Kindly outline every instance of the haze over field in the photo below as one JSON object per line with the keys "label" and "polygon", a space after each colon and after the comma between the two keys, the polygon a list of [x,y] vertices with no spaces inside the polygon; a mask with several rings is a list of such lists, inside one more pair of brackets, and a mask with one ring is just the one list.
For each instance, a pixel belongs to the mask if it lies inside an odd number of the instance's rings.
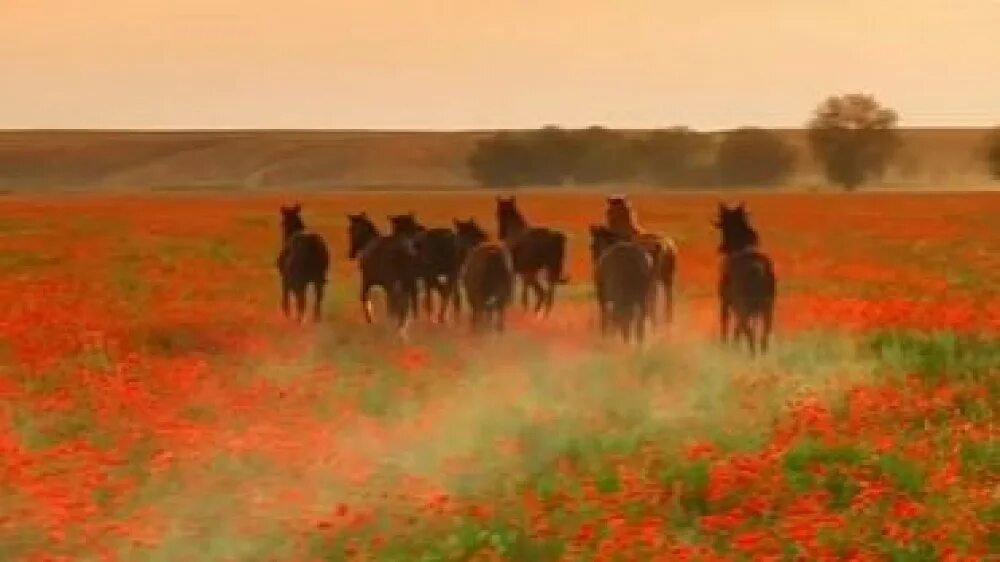
{"label": "haze over field", "polygon": [[545,124],[647,128],[683,124],[704,130],[740,126],[799,127],[822,96],[843,91],[868,91],[901,113],[903,126],[988,126],[1000,121],[1000,50],[996,49],[995,30],[1000,28],[1000,3],[988,0],[843,0],[836,2],[709,0],[701,2],[550,0],[528,3],[470,2],[466,0],[348,1],[290,0],[280,3],[257,0],[14,0],[0,3],[0,57],[4,67],[0,97],[0,128],[227,129],[231,128],[390,129],[478,129],[535,127]]}

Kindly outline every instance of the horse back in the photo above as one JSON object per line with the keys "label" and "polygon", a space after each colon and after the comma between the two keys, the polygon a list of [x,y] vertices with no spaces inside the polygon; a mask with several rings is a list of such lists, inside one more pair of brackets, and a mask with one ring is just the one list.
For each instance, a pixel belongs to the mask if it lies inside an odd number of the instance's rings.
{"label": "horse back", "polygon": [[373,282],[385,284],[412,278],[418,274],[419,267],[417,250],[415,244],[401,238],[390,236],[380,236],[369,243],[359,254],[359,266],[363,275]]}
{"label": "horse back", "polygon": [[475,300],[496,297],[508,298],[513,286],[514,269],[511,256],[507,248],[502,245],[494,243],[483,243],[470,250],[462,270],[462,278],[470,298]]}
{"label": "horse back", "polygon": [[428,273],[443,274],[453,272],[458,266],[460,251],[458,240],[456,233],[450,229],[444,228],[435,228],[422,233],[417,239],[417,249],[420,255],[422,265],[427,269]]}
{"label": "horse back", "polygon": [[546,267],[553,267],[561,270],[565,255],[566,235],[556,230],[544,227],[534,227],[527,230],[515,239],[508,242],[516,271],[532,271]]}
{"label": "horse back", "polygon": [[627,242],[619,242],[606,250],[600,257],[595,267],[595,283],[608,299],[617,301],[622,299],[631,300],[645,298],[652,278],[654,263],[654,259],[644,247],[637,243]]}
{"label": "horse back", "polygon": [[329,266],[330,258],[328,248],[322,236],[317,233],[305,232],[301,232],[291,235],[282,248],[277,260],[278,269],[285,275],[294,278],[320,279],[324,280]]}
{"label": "horse back", "polygon": [[776,278],[771,259],[764,254],[754,249],[750,249],[725,256],[722,262],[722,273],[720,281],[720,292],[737,305],[747,308],[758,309],[773,303],[776,293]]}

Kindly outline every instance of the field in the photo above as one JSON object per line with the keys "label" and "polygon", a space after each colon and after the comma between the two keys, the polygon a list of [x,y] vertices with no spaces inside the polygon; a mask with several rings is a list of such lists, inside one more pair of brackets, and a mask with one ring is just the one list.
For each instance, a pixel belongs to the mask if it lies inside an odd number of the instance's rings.
{"label": "field", "polygon": [[0,561],[40,561],[585,560],[808,560],[979,561],[1000,554],[997,427],[1000,357],[1000,194],[749,194],[744,197],[779,277],[776,335],[772,352],[756,360],[716,344],[716,233],[710,226],[719,194],[636,195],[633,201],[644,226],[674,236],[679,246],[678,315],[672,329],[661,329],[641,350],[598,338],[590,289],[587,226],[602,217],[603,199],[590,193],[524,194],[517,199],[529,219],[570,233],[570,286],[561,289],[552,318],[540,321],[515,309],[507,334],[474,336],[463,322],[439,327],[422,318],[405,346],[385,321],[369,328],[361,319],[355,265],[346,259],[346,213],[365,210],[384,226],[386,214],[413,210],[428,225],[474,215],[493,232],[493,195],[469,192],[408,194],[331,192],[299,194],[306,223],[329,239],[335,259],[326,318],[318,325],[297,326],[280,317],[274,260],[279,243],[277,194],[4,196],[0,206]]}
{"label": "field", "polygon": [[[369,188],[450,189],[474,186],[465,162],[476,142],[492,133],[479,131],[228,131],[125,132],[101,131],[0,131],[0,190],[121,190],[280,189]],[[886,172],[884,187],[951,189],[980,189],[993,184],[983,160],[988,128],[948,129],[904,128],[900,130],[903,145]],[[814,187],[827,185],[808,149],[804,130],[786,129],[776,131],[797,153],[796,165],[789,184]]]}

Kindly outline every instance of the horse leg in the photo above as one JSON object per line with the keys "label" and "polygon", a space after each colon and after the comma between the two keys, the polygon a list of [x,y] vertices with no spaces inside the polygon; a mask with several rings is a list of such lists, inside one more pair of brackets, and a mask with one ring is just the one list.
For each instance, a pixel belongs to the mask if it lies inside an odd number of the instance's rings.
{"label": "horse leg", "polygon": [[645,328],[646,308],[645,304],[640,301],[634,305],[632,311],[636,329],[636,335],[637,343],[641,345],[643,343],[645,336]]}
{"label": "horse leg", "polygon": [[428,317],[429,317],[433,314],[432,291],[438,288],[436,276],[431,275],[427,275],[422,278],[423,283],[424,297],[424,310]]}
{"label": "horse leg", "polygon": [[744,314],[738,313],[736,316],[736,325],[735,329],[734,342],[738,347],[741,338],[745,339],[750,350],[753,354],[753,344],[749,316]]}
{"label": "horse leg", "polygon": [[419,311],[419,287],[415,278],[412,283],[403,281],[402,288],[403,293],[402,298],[403,307],[408,307],[408,313],[412,315],[413,318],[417,318]]}
{"label": "horse leg", "polygon": [[294,288],[294,291],[296,303],[296,318],[299,323],[303,322],[305,314],[306,302],[307,295],[306,294],[306,288],[305,284],[303,284]]}
{"label": "horse leg", "polygon": [[[372,322],[372,304],[370,298],[370,293],[373,285],[367,280],[363,280],[362,283],[360,295],[360,299],[366,323],[371,324]],[[392,305],[390,302],[390,308]]]}
{"label": "horse leg", "polygon": [[313,316],[314,322],[319,322],[321,318],[321,314],[322,304],[324,296],[325,282],[321,280],[314,281],[314,294],[315,298],[314,303],[314,312]]}
{"label": "horse leg", "polygon": [[762,314],[761,344],[761,353],[765,355],[768,351],[769,345],[769,339],[773,324],[773,303],[766,306]]}
{"label": "horse leg", "polygon": [[535,299],[534,313],[536,316],[541,314],[546,300],[546,291],[544,287],[537,277],[536,275],[531,278],[531,287],[535,295],[536,301]]}
{"label": "horse leg", "polygon": [[547,298],[545,306],[545,315],[546,319],[550,315],[554,305],[555,295],[557,290],[558,282],[555,275],[551,275],[549,278],[549,284],[547,294]]}
{"label": "horse leg", "polygon": [[754,319],[748,316],[745,322],[745,336],[751,356],[755,356],[757,352],[756,329]]}
{"label": "horse leg", "polygon": [[481,313],[478,306],[470,303],[471,314],[470,315],[470,322],[473,333],[478,333],[479,330],[480,318]]}
{"label": "horse leg", "polygon": [[668,325],[673,323],[674,311],[674,295],[673,268],[665,266],[662,273],[662,280],[664,295],[664,304],[665,320]]}
{"label": "horse leg", "polygon": [[720,297],[720,331],[721,341],[724,346],[728,343],[730,314],[729,304],[724,297]]}
{"label": "horse leg", "polygon": [[620,302],[616,304],[615,314],[617,321],[621,328],[624,342],[627,344],[630,343],[632,334],[632,327],[629,321],[629,317],[627,309],[624,304]]}
{"label": "horse leg", "polygon": [[505,305],[501,303],[497,303],[494,310],[496,329],[497,333],[503,333],[505,330]]}
{"label": "horse leg", "polygon": [[397,321],[397,333],[401,340],[407,341],[407,330],[410,318],[409,313],[416,310],[417,296],[416,286],[407,282],[400,283],[395,283],[390,292],[390,302],[395,302],[395,306],[390,307],[395,309],[395,314]]}
{"label": "horse leg", "polygon": [[610,334],[611,326],[610,318],[608,308],[608,303],[601,297],[599,297],[599,318],[602,337],[606,337]]}
{"label": "horse leg", "polygon": [[439,291],[440,300],[438,309],[437,322],[441,324],[445,323],[447,309],[452,297],[453,288],[449,280],[446,279],[443,283],[440,284]]}
{"label": "horse leg", "polygon": [[647,290],[646,305],[649,312],[649,319],[651,326],[656,327],[658,324],[658,318],[656,313],[658,297],[658,292],[657,281],[654,279],[649,285]]}
{"label": "horse leg", "polygon": [[288,282],[283,276],[281,286],[281,307],[284,315],[287,319],[290,315],[290,288]]}
{"label": "horse leg", "polygon": [[460,317],[462,305],[461,302],[461,289],[456,275],[450,278],[449,283],[451,287],[451,295],[455,317],[456,322]]}

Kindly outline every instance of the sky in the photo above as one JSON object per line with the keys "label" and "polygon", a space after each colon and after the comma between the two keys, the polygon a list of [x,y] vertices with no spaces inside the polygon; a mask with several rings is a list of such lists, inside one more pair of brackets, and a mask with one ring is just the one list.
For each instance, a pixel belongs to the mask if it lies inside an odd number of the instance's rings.
{"label": "sky", "polygon": [[986,126],[1000,123],[1000,0],[69,0],[0,0],[0,128],[183,129],[490,129],[535,127],[544,125],[648,128],[685,125],[700,129],[724,129],[743,125],[801,127],[817,103],[831,93],[868,92],[900,113],[903,126]]}

